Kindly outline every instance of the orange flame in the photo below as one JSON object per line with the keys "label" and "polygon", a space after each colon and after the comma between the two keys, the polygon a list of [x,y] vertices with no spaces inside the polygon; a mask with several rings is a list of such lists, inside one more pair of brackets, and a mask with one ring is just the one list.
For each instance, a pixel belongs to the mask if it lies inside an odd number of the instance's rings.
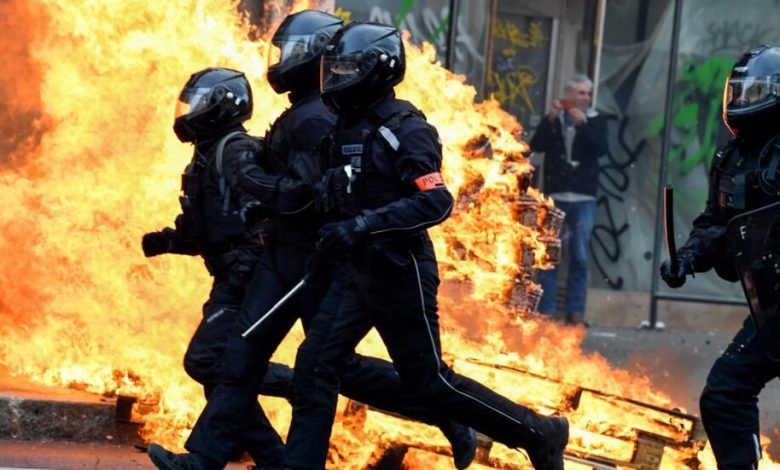
{"label": "orange flame", "polygon": [[[144,259],[139,246],[142,233],[169,225],[178,211],[179,174],[192,154],[171,132],[173,106],[180,88],[192,72],[208,66],[225,66],[245,71],[253,86],[256,112],[248,127],[258,134],[286,107],[286,97],[275,95],[264,79],[266,42],[250,40],[250,25],[237,14],[237,2],[199,0],[78,2],[71,0],[10,0],[0,4],[0,45],[6,53],[0,92],[0,233],[0,257],[5,265],[0,272],[0,363],[15,372],[48,384],[79,386],[96,393],[132,394],[156,409],[144,416],[146,438],[180,445],[203,405],[201,389],[182,372],[181,356],[197,323],[210,281],[200,261],[180,255]],[[581,353],[582,329],[563,329],[545,321],[515,320],[517,311],[505,305],[506,294],[523,272],[518,247],[531,247],[536,268],[544,265],[544,243],[535,229],[517,224],[507,200],[514,201],[531,167],[521,154],[528,148],[516,138],[521,126],[494,101],[474,105],[475,90],[433,61],[433,48],[408,46],[408,74],[398,93],[418,105],[438,129],[445,144],[445,177],[452,192],[463,196],[452,218],[432,231],[446,280],[441,297],[444,350],[458,353],[451,361],[470,371],[468,358],[554,377],[564,385],[552,396],[529,387],[550,385],[495,382],[495,376],[479,377],[509,396],[544,412],[569,412],[565,400],[572,384],[671,408],[669,396],[653,388],[646,377],[611,368],[603,357]],[[283,432],[289,419],[289,406],[269,400],[269,415]],[[491,140],[492,158],[468,155],[470,142],[481,135]],[[301,332],[295,330],[275,358],[291,364]],[[386,355],[379,338],[371,335],[360,347],[365,354]],[[594,416],[579,416],[584,431],[599,435]],[[335,435],[347,445],[361,447],[338,430],[349,428],[348,419],[341,419]],[[409,458],[421,469],[435,457],[420,454]],[[528,192],[540,206],[552,204],[536,191]],[[587,450],[589,436],[582,435],[577,444]],[[665,461],[664,468],[679,468],[679,461]],[[305,7],[305,1],[296,1],[295,10]]]}

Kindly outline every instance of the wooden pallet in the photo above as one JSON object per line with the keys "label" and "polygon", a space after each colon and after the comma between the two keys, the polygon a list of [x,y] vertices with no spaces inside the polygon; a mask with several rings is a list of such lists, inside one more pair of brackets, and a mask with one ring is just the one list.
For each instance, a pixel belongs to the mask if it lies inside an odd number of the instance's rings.
{"label": "wooden pallet", "polygon": [[[568,417],[571,425],[569,444],[566,451],[566,470],[584,468],[602,469],[629,468],[643,470],[657,470],[665,462],[678,462],[677,467],[684,466],[695,468],[697,464],[696,455],[707,442],[700,419],[696,416],[558,381],[509,367],[489,364],[477,361],[455,359],[453,369],[478,381],[498,384],[496,390],[516,402],[525,404],[543,414],[559,413]],[[376,468],[377,462],[382,461],[381,468],[452,468],[449,444],[436,428],[421,425],[409,420],[350,401],[345,414],[357,416],[363,433],[378,441],[376,450],[364,468]],[[475,468],[531,469],[530,463],[523,452],[506,447],[480,435]],[[534,391],[533,400],[523,396],[529,389]],[[422,462],[440,462],[444,463],[426,467]],[[386,455],[394,455],[391,465],[387,460]]]}

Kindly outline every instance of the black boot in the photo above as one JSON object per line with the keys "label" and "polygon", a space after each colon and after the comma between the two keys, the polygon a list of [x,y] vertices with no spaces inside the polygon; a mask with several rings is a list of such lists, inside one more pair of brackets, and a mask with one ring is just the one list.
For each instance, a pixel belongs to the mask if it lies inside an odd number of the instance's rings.
{"label": "black boot", "polygon": [[471,428],[452,421],[448,420],[440,423],[439,427],[450,443],[453,455],[455,467],[459,470],[466,469],[471,463],[475,457],[477,445],[476,432]]}
{"label": "black boot", "polygon": [[568,420],[564,417],[548,417],[538,416],[534,424],[535,442],[527,447],[526,450],[535,470],[563,470],[564,466],[563,459],[563,452],[568,442],[569,430],[569,425]]}
{"label": "black boot", "polygon": [[147,448],[147,452],[151,460],[159,470],[221,470],[221,466],[207,458],[198,454],[191,454],[187,453],[181,454],[174,454],[163,447],[153,443]]}

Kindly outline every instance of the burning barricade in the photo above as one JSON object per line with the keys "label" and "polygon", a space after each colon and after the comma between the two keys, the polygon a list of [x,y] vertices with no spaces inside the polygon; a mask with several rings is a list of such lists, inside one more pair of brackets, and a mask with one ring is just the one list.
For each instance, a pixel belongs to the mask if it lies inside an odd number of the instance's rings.
{"label": "burning barricade", "polygon": [[[286,106],[285,98],[275,95],[264,78],[267,44],[249,38],[249,25],[236,16],[236,4],[219,0],[173,0],[159,4],[137,1],[76,2],[13,0],[0,4],[0,19],[25,28],[3,27],[0,42],[9,53],[2,74],[15,99],[2,100],[1,142],[5,149],[1,170],[0,254],[5,264],[0,274],[0,362],[16,373],[50,385],[79,387],[98,394],[133,396],[135,403],[122,400],[122,419],[138,427],[145,439],[180,447],[203,404],[202,390],[182,371],[181,358],[198,320],[210,281],[201,263],[181,257],[144,260],[140,247],[141,233],[172,220],[177,213],[178,175],[192,156],[170,131],[178,86],[194,71],[211,65],[243,69],[252,82],[257,108],[248,128],[258,135]],[[563,215],[529,183],[532,167],[524,156],[528,146],[516,137],[522,127],[493,100],[475,104],[476,91],[435,62],[432,46],[407,46],[408,74],[398,94],[420,106],[444,141],[444,177],[459,202],[450,220],[432,230],[443,281],[440,295],[443,350],[456,353],[449,362],[458,370],[545,414],[562,413],[575,423],[570,446],[571,455],[638,469],[636,455],[657,456],[662,446],[661,468],[693,468],[701,439],[695,419],[674,410],[672,400],[642,375],[613,368],[601,357],[584,354],[579,346],[585,331],[532,318],[540,293],[531,273],[557,261],[560,248],[557,237]],[[449,461],[438,456],[447,449],[436,430],[401,421],[404,432],[389,431],[383,414],[350,405],[339,416],[333,439],[332,468],[361,469],[394,458],[407,468],[448,468]],[[515,469],[524,461],[516,452],[485,442],[477,466]],[[272,422],[283,435],[291,417],[286,402],[263,401]],[[274,359],[291,364],[303,333],[295,329]],[[379,339],[370,335],[360,346],[360,353],[387,357]]]}

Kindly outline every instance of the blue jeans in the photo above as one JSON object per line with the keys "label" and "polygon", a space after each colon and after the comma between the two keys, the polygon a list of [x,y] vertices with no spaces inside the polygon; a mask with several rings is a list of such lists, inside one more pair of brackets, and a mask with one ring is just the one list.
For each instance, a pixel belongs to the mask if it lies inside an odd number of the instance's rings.
{"label": "blue jeans", "polygon": [[[588,251],[593,230],[596,207],[596,200],[577,202],[556,202],[555,205],[566,213],[560,235],[562,242],[567,244],[569,253],[568,268],[568,274],[565,305],[567,314],[584,316],[585,302],[588,280]],[[553,315],[556,311],[556,294],[558,274],[558,268],[540,272],[539,280],[544,292],[539,305],[539,311],[544,314]]]}

